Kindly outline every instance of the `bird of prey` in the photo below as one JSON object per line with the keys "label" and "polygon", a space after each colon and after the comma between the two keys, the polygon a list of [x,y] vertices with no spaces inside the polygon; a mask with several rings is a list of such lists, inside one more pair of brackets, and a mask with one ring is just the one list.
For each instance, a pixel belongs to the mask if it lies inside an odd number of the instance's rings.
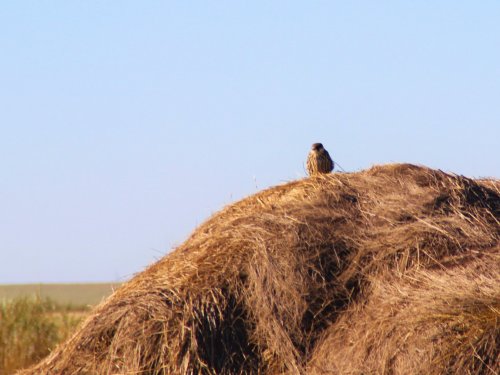
{"label": "bird of prey", "polygon": [[323,174],[330,173],[334,168],[334,163],[331,158],[328,152],[321,143],[314,143],[308,156],[307,161],[307,170],[310,175]]}

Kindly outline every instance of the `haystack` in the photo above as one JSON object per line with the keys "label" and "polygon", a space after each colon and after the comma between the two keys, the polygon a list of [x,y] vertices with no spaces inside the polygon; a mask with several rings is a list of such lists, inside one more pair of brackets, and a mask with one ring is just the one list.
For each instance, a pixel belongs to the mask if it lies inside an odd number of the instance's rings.
{"label": "haystack", "polygon": [[56,348],[49,357],[21,374],[276,374],[280,373],[297,374],[442,374],[446,373],[495,374],[500,372],[500,244],[500,182],[496,180],[474,180],[408,164],[377,166],[358,173],[338,173],[303,179],[263,191],[225,208],[196,229],[186,242],[128,282],[96,308],[71,339]]}

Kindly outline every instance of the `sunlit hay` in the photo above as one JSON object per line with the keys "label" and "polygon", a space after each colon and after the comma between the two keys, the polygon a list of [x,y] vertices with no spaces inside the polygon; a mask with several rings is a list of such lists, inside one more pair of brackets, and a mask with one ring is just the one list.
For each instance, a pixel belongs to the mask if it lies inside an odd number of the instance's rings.
{"label": "sunlit hay", "polygon": [[388,274],[371,279],[369,297],[350,306],[348,313],[344,313],[325,331],[323,340],[316,347],[306,373],[317,375],[326,374],[489,374],[500,374],[500,256],[497,248],[496,253],[474,260],[464,265],[440,269],[412,269],[404,277]]}
{"label": "sunlit hay", "polygon": [[[419,288],[407,281],[410,277],[426,279],[420,292],[432,295],[432,281],[449,278],[447,270],[464,269],[488,256],[488,263],[498,251],[500,201],[497,180],[476,181],[413,165],[395,164],[375,167],[358,173],[337,173],[307,178],[263,191],[225,208],[196,229],[186,242],[125,284],[96,309],[70,340],[60,346],[47,359],[23,374],[172,374],[305,373],[319,364],[327,370],[334,367],[323,348],[333,351],[347,350],[352,341],[347,330],[343,342],[335,341],[331,333],[350,324],[357,329],[348,317],[377,302],[378,291],[401,284],[410,292]],[[494,308],[483,326],[485,336],[481,359],[489,364],[496,352],[490,348],[498,338],[497,326],[492,330],[492,318],[498,318],[498,309]],[[426,317],[439,314],[446,292],[434,307],[432,297],[427,298]],[[432,357],[435,349],[430,345],[419,348],[415,355]],[[463,358],[452,363],[468,366],[470,351],[463,351]],[[429,318],[427,325],[439,334],[440,321]],[[481,298],[482,290],[463,286],[475,298]],[[365,367],[364,373],[376,373],[380,367],[374,361],[372,367]],[[498,277],[489,281],[500,290]],[[392,368],[397,374],[400,366],[397,360]],[[462,282],[466,284],[472,279],[464,276]],[[478,327],[463,332],[477,333]],[[333,340],[339,347],[327,346]],[[398,301],[394,291],[391,301]]]}

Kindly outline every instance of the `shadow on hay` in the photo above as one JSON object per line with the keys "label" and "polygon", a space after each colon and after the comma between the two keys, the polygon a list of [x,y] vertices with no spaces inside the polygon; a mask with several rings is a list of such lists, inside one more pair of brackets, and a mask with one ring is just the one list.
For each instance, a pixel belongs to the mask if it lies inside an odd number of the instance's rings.
{"label": "shadow on hay", "polygon": [[[186,242],[128,282],[99,306],[69,341],[61,345],[45,360],[22,374],[144,374],[333,373],[419,373],[422,358],[444,366],[434,366],[429,373],[447,373],[446,366],[465,373],[480,374],[498,370],[498,314],[500,303],[498,275],[485,272],[489,268],[498,268],[499,208],[499,183],[495,180],[474,180],[408,164],[377,166],[358,173],[333,174],[304,179],[266,190],[227,207],[197,228]],[[421,333],[408,342],[408,327],[413,327]],[[466,348],[458,353],[441,348]],[[443,327],[460,331],[449,335]],[[468,306],[480,306],[463,315]],[[461,287],[451,287],[456,277]],[[488,280],[479,286],[482,275]],[[450,363],[452,353],[458,358]]]}

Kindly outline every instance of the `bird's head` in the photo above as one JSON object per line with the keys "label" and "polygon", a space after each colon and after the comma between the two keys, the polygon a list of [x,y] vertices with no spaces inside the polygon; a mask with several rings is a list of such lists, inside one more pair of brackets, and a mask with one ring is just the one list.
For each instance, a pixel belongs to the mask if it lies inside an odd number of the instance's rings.
{"label": "bird's head", "polygon": [[320,143],[315,143],[313,144],[312,145],[312,150],[317,151],[321,151],[319,150],[323,149],[323,145]]}

